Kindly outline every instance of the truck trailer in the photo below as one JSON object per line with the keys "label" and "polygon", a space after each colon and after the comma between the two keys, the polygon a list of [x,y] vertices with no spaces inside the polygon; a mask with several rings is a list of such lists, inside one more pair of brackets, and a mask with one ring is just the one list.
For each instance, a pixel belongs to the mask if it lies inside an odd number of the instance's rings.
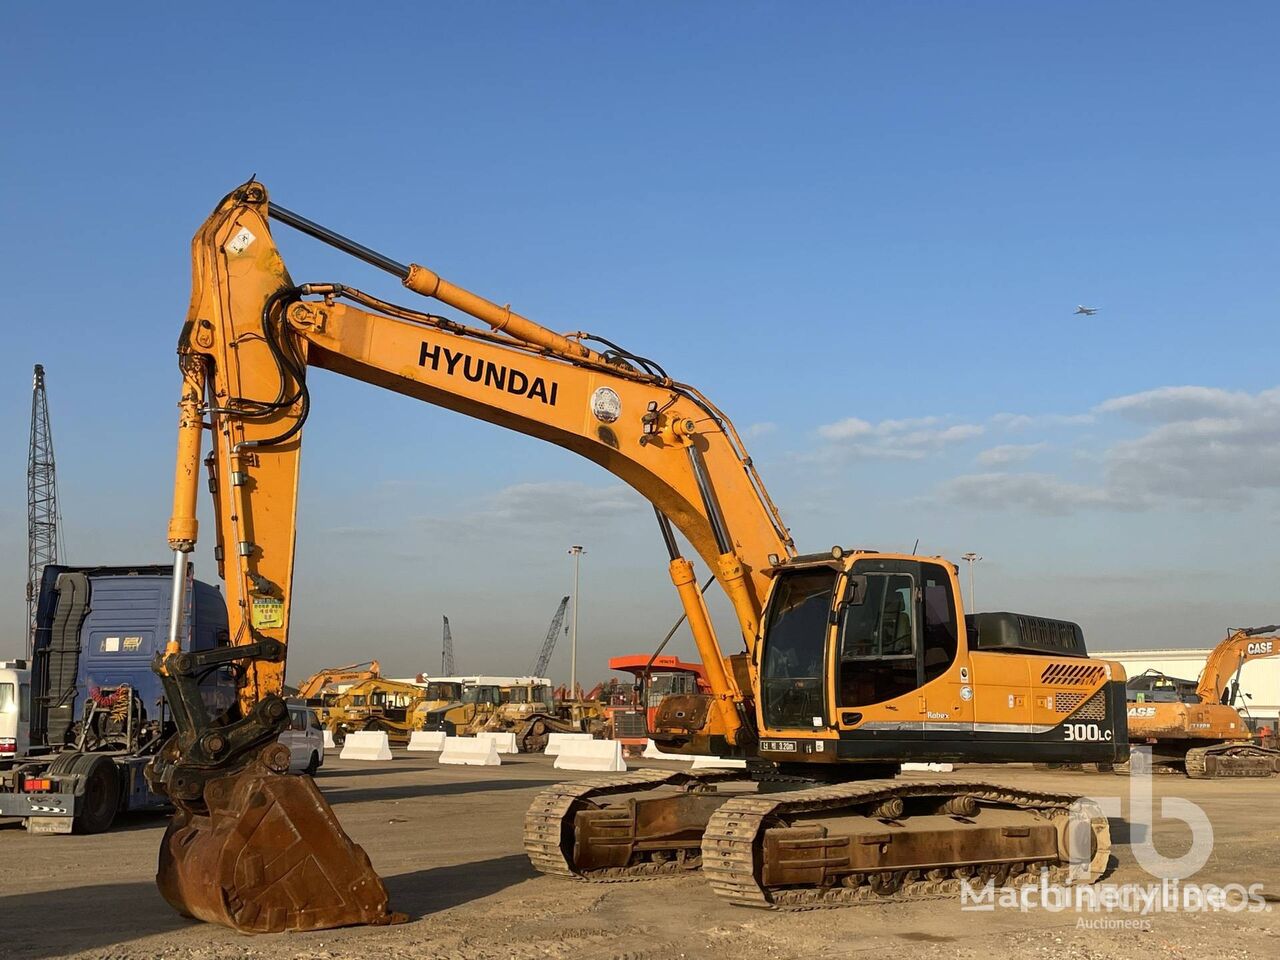
{"label": "truck trailer", "polygon": [[[30,669],[29,702],[21,705],[29,718],[27,750],[0,773],[0,817],[21,817],[30,833],[95,833],[107,830],[121,812],[167,809],[168,800],[150,789],[143,771],[176,728],[158,676],[151,670],[153,656],[163,652],[169,625],[172,570],[170,566],[114,566],[80,567],[48,565],[42,576]],[[218,589],[187,574],[181,646],[187,652],[229,644],[226,604]],[[212,671],[202,682],[205,704],[211,716],[227,715],[235,700],[234,680],[225,668]]]}

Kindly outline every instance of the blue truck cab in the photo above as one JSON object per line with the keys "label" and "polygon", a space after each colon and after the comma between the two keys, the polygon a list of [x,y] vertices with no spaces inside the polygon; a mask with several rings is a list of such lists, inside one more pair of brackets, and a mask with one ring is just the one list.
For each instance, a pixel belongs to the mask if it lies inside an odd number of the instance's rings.
{"label": "blue truck cab", "polygon": [[[145,765],[175,730],[159,677],[151,670],[152,657],[163,650],[168,638],[172,568],[167,566],[74,567],[50,564],[44,571],[38,603],[35,639],[31,661],[30,745],[28,755],[0,776],[0,816],[22,818],[31,832],[98,832],[108,828],[118,812],[166,808],[166,798],[151,791],[144,775]],[[219,589],[187,575],[181,647],[192,652],[229,644],[227,610]],[[212,716],[234,708],[235,685],[225,668],[211,672],[201,684],[203,697]]]}

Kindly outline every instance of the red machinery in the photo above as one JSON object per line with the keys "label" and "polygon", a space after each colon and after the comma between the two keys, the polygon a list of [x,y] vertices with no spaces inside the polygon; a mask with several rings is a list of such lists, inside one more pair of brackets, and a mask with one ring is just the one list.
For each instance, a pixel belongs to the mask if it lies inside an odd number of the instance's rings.
{"label": "red machinery", "polygon": [[[652,658],[648,653],[612,657],[608,665],[611,670],[634,674],[635,682],[631,689],[615,685],[614,692],[602,703],[611,737],[627,746],[645,747],[657,706],[666,695],[685,693],[708,693],[710,689],[704,667],[698,663],[683,662],[673,655],[662,655]],[[647,672],[648,682],[644,683]]]}

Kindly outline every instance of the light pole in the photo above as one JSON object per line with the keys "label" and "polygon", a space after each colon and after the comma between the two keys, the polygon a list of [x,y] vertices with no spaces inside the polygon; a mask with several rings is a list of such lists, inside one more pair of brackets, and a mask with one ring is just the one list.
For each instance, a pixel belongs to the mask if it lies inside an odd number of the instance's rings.
{"label": "light pole", "polygon": [[577,698],[576,668],[577,638],[577,627],[579,603],[579,585],[580,559],[585,550],[582,545],[573,545],[567,552],[574,557],[574,576],[573,605],[571,623],[571,661],[570,696],[573,700]]}
{"label": "light pole", "polygon": [[974,564],[984,558],[974,552],[970,551],[962,555],[962,559],[968,563],[969,575],[969,591],[968,602],[965,607],[971,612],[976,612],[976,602],[974,586]]}

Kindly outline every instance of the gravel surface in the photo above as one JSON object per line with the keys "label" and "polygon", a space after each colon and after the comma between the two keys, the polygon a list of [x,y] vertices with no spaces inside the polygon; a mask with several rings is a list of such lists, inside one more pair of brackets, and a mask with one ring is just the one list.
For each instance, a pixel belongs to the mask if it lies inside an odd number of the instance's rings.
{"label": "gravel surface", "polygon": [[[668,958],[823,958],[877,956],[1077,960],[1139,957],[1263,958],[1280,956],[1280,915],[1268,911],[1154,915],[1138,930],[1118,924],[1145,920],[1134,915],[1004,910],[963,913],[958,902],[880,905],[783,913],[733,907],[719,902],[698,877],[593,885],[542,877],[531,869],[519,846],[523,812],[539,788],[572,777],[541,756],[506,758],[500,768],[439,767],[431,756],[398,754],[393,762],[367,765],[330,759],[316,779],[348,831],[366,850],[390,889],[393,907],[412,918],[400,926],[252,937],[177,917],[158,895],[152,879],[164,818],[134,817],[108,835],[31,837],[15,823],[0,824],[0,956],[205,960],[216,958],[297,958],[315,960],[380,957],[656,960]],[[1280,840],[1272,813],[1280,793],[1279,781],[1198,782],[1157,777],[1156,798],[1179,795],[1203,806],[1215,827],[1215,848],[1197,883],[1263,885],[1269,897],[1280,894]],[[1108,775],[1035,771],[1020,767],[962,767],[964,776],[1042,789],[1103,795],[1124,793],[1126,779]],[[1130,846],[1145,830],[1113,820],[1115,868],[1107,881],[1124,884],[1153,882],[1136,863]],[[1157,820],[1153,838],[1161,853],[1176,857],[1189,845],[1186,827],[1174,820]]]}

